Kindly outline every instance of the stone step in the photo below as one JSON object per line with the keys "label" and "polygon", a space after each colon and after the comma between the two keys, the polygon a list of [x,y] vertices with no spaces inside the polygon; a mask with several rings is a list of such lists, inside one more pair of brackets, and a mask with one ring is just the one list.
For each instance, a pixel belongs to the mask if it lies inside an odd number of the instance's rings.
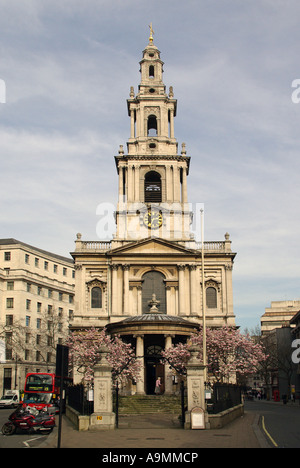
{"label": "stone step", "polygon": [[153,414],[157,413],[164,414],[181,414],[181,401],[180,396],[166,395],[160,395],[156,396],[148,395],[135,395],[131,396],[119,396],[119,414]]}

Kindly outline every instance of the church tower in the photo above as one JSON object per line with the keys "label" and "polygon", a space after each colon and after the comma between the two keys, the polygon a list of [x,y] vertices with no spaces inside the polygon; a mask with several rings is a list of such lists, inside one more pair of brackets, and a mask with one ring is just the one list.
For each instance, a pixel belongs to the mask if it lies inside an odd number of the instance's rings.
{"label": "church tower", "polygon": [[191,232],[192,214],[187,196],[187,181],[190,159],[183,144],[179,155],[174,129],[177,105],[171,86],[167,94],[163,78],[163,65],[158,48],[153,43],[152,27],[149,42],[143,52],[140,67],[141,78],[136,95],[132,86],[127,104],[130,121],[130,134],[125,152],[122,144],[115,159],[118,178],[118,202],[115,213],[116,232],[112,240],[85,241],[78,233],[73,254],[75,264],[75,310],[71,330],[85,329],[89,327],[106,328],[109,333],[121,335],[134,346],[144,368],[142,379],[132,391],[139,393],[153,393],[155,378],[161,377],[163,391],[169,394],[177,390],[169,370],[160,364],[160,352],[173,344],[184,341],[205,322],[208,327],[235,326],[233,308],[232,277],[233,262],[236,254],[231,250],[231,241],[227,232],[223,241],[196,242]]}
{"label": "church tower", "polygon": [[178,144],[174,135],[174,119],[176,115],[177,101],[174,97],[173,88],[169,88],[168,95],[163,80],[163,65],[158,48],[153,43],[152,28],[149,43],[143,51],[143,57],[140,63],[141,79],[136,96],[133,87],[130,88],[130,97],[127,101],[128,113],[130,120],[130,137],[127,143],[127,154],[124,153],[123,146],[120,146],[119,155],[115,157],[119,180],[119,195],[116,216],[117,229],[116,240],[136,240],[151,236],[181,241],[190,241],[190,226],[192,218],[187,199],[187,177],[189,169],[190,158],[186,156],[185,143],[182,144],[181,154],[178,154]]}

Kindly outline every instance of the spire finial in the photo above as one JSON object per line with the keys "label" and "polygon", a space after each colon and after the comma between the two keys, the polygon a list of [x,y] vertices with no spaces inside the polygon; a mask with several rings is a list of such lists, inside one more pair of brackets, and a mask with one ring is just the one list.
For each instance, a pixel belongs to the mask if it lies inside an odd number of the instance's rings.
{"label": "spire finial", "polygon": [[152,21],[149,26],[150,30],[149,44],[152,44],[153,43],[153,39],[154,31],[152,27]]}

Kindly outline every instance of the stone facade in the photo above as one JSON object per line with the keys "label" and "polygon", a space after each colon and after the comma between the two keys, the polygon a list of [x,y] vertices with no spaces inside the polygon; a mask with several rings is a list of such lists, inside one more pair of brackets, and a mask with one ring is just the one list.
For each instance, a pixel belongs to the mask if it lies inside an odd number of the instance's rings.
{"label": "stone facade", "polygon": [[300,300],[288,300],[284,301],[271,301],[271,307],[265,308],[265,313],[261,317],[261,329],[262,335],[265,335],[274,329],[284,327],[289,325],[290,321],[293,317],[300,309]]}
{"label": "stone facade", "polygon": [[73,317],[74,309],[74,296],[75,284],[73,259],[64,257],[48,252],[13,239],[0,239],[0,327],[5,340],[6,356],[1,358],[0,371],[0,382],[3,382],[3,388],[15,388],[22,389],[26,372],[46,372],[55,370],[55,346],[67,335],[69,324]]}
{"label": "stone facade", "polygon": [[[85,241],[78,233],[72,255],[75,261],[76,279],[73,330],[91,327],[108,328],[111,333],[119,333],[136,347],[138,356],[143,359],[145,374],[136,391],[140,393],[152,393],[154,379],[158,375],[162,378],[164,391],[173,392],[169,373],[159,365],[159,350],[185,339],[203,323],[204,312],[207,326],[218,327],[225,325],[235,326],[235,319],[233,309],[232,274],[233,262],[236,254],[231,250],[231,241],[227,232],[223,241],[196,242],[191,229],[193,215],[187,194],[187,181],[190,160],[183,142],[180,155],[174,133],[174,120],[178,106],[171,86],[167,95],[163,79],[163,65],[159,51],[150,36],[149,43],[143,52],[143,57],[140,63],[141,79],[136,95],[132,86],[127,104],[130,121],[130,137],[127,143],[127,155],[121,145],[115,161],[119,183],[118,205],[115,213],[116,233],[111,241]],[[154,294],[155,312],[151,302]]]}

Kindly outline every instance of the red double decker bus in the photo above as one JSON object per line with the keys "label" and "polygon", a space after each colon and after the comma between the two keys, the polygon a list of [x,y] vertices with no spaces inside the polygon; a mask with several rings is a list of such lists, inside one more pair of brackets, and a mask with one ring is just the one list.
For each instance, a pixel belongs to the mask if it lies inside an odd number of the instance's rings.
{"label": "red double decker bus", "polygon": [[49,373],[27,373],[25,380],[23,405],[33,406],[40,410],[47,407],[48,411],[55,413],[59,411],[59,397],[60,383],[55,374]]}

